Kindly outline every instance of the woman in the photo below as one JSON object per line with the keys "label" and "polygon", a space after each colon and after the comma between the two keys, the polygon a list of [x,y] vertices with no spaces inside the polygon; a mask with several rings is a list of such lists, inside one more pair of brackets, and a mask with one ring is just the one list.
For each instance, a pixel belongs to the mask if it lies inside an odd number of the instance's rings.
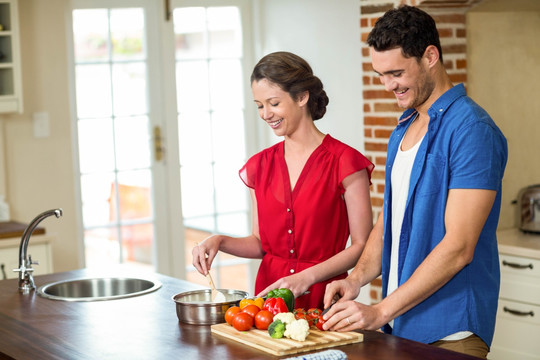
{"label": "woman", "polygon": [[[256,296],[263,296],[273,288],[289,288],[296,297],[296,307],[322,307],[326,284],[337,279],[345,278],[348,270],[354,266],[362,251],[372,226],[372,216],[369,189],[373,164],[356,150],[322,133],[313,123],[324,115],[329,101],[322,83],[305,60],[289,52],[276,52],[263,57],[255,67],[251,76],[252,93],[261,117],[283,141],[254,155],[240,170],[240,177],[250,190],[253,211],[252,234],[243,238],[215,235],[208,238],[193,249],[193,264],[202,275],[207,273],[218,250],[241,257],[262,259],[255,285]],[[351,245],[345,248],[350,234]]]}

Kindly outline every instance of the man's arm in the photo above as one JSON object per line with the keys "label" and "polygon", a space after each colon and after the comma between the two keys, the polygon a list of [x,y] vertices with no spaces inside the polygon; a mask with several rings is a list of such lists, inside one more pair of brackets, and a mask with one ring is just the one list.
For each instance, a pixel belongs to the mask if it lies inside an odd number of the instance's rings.
{"label": "man's arm", "polygon": [[465,189],[450,189],[445,214],[445,221],[446,233],[443,239],[424,260],[409,279],[379,304],[381,314],[384,319],[383,324],[404,313],[424,300],[446,284],[451,278],[472,261],[476,245],[484,224],[490,212],[496,196],[496,192],[489,190]]}
{"label": "man's arm", "polygon": [[409,310],[434,293],[448,282],[451,278],[472,261],[476,245],[481,231],[490,212],[496,196],[496,192],[489,190],[467,189],[453,189],[449,192],[445,215],[446,234],[442,240],[432,251],[420,265],[408,280],[378,304],[372,306],[368,306],[356,303],[355,307],[345,303],[341,307],[334,306],[329,312],[328,328],[335,330],[369,329],[374,330],[379,328],[393,319]]}

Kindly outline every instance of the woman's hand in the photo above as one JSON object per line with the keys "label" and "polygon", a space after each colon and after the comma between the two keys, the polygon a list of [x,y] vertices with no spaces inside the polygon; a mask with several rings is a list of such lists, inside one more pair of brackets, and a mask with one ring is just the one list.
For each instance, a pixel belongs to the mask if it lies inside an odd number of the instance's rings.
{"label": "woman's hand", "polygon": [[257,293],[257,297],[261,297],[266,295],[270,291],[277,288],[285,288],[289,289],[293,293],[296,298],[304,294],[309,288],[312,284],[305,279],[304,280],[301,272],[294,275],[284,277],[278,280],[270,285],[258,294]]}
{"label": "woman's hand", "polygon": [[195,246],[192,250],[193,261],[193,265],[201,274],[205,275],[209,272],[212,263],[217,253],[218,253],[221,241],[221,235],[214,235],[207,238],[202,242]]}

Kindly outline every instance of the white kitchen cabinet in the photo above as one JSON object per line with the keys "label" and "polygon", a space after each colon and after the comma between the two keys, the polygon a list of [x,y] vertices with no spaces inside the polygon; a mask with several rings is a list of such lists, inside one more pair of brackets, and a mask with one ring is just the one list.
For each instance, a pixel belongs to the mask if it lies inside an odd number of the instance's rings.
{"label": "white kitchen cabinet", "polygon": [[[33,261],[39,261],[39,265],[33,265],[34,270],[33,274],[34,276],[51,273],[53,272],[51,249],[51,244],[54,239],[54,237],[50,235],[32,235],[28,247],[28,254],[31,255]],[[0,240],[0,265],[4,265],[4,270],[8,279],[18,277],[18,272],[14,272],[13,269],[19,268],[19,249],[21,238],[11,238]],[[4,278],[2,273],[0,273],[0,280]]]}
{"label": "white kitchen cabinet", "polygon": [[0,34],[0,113],[19,112],[20,114],[23,110],[21,69],[18,9],[18,0],[0,0],[0,23],[1,27]]}
{"label": "white kitchen cabinet", "polygon": [[[540,259],[532,257],[520,256],[500,252],[501,285],[494,340],[488,358],[492,360],[512,360],[516,359],[525,360],[540,359]],[[529,252],[534,257],[535,252]],[[540,236],[536,239],[540,242]],[[520,236],[518,232],[514,235]],[[530,235],[527,240],[531,240]]]}

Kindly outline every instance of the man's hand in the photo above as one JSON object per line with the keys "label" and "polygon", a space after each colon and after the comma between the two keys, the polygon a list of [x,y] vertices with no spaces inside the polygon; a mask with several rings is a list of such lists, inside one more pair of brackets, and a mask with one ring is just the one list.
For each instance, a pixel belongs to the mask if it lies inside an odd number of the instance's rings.
{"label": "man's hand", "polygon": [[324,330],[343,331],[350,331],[358,329],[369,330],[377,330],[387,323],[388,321],[380,310],[380,304],[369,306],[351,300],[347,301],[340,301],[335,303],[324,317],[326,321],[323,325]]}
{"label": "man's hand", "polygon": [[325,309],[331,306],[336,301],[354,300],[359,294],[361,286],[357,281],[348,277],[348,278],[331,282],[326,287],[324,299],[324,303]]}

